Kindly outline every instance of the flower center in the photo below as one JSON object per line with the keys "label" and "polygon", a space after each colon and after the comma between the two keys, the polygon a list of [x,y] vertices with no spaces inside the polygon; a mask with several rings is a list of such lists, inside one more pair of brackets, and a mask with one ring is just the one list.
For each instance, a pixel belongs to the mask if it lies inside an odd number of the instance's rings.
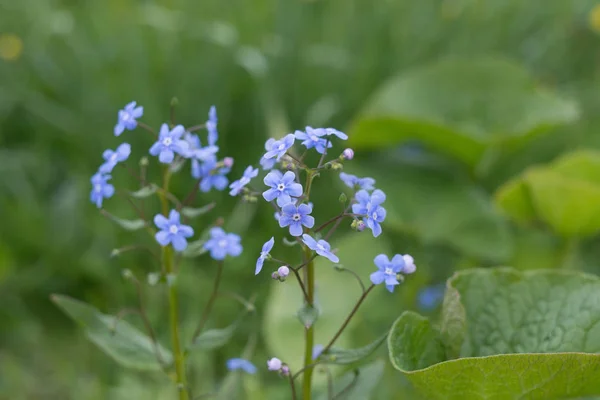
{"label": "flower center", "polygon": [[170,146],[172,143],[172,139],[169,137],[167,137],[163,139],[163,145],[166,146]]}
{"label": "flower center", "polygon": [[123,121],[128,121],[131,119],[131,115],[128,112],[124,112],[122,118]]}
{"label": "flower center", "polygon": [[326,250],[324,246],[321,244],[317,244],[317,249],[323,251],[325,251]]}
{"label": "flower center", "polygon": [[392,268],[388,267],[386,267],[384,273],[387,275],[395,275],[395,274]]}
{"label": "flower center", "polygon": [[117,155],[118,154],[114,153],[110,156],[110,161],[113,162],[115,162],[117,159]]}
{"label": "flower center", "polygon": [[310,135],[310,139],[315,142],[317,142],[319,138],[317,137],[319,136],[317,136],[313,134],[314,135]]}
{"label": "flower center", "polygon": [[279,149],[277,150],[281,150],[280,151],[285,149],[285,145],[284,143],[280,143],[277,148]]}
{"label": "flower center", "polygon": [[228,240],[222,239],[218,241],[218,245],[223,248],[227,247],[228,242],[226,241]]}
{"label": "flower center", "polygon": [[179,230],[178,226],[176,225],[171,225],[169,228],[169,232],[173,234],[177,234]]}
{"label": "flower center", "polygon": [[101,192],[102,190],[102,186],[100,184],[96,184],[94,187],[94,190],[97,192]]}
{"label": "flower center", "polygon": [[299,213],[295,213],[292,217],[293,220],[296,221],[300,221],[301,219],[301,215]]}
{"label": "flower center", "polygon": [[285,185],[282,183],[280,183],[277,187],[277,188],[279,191],[283,191],[285,189]]}
{"label": "flower center", "polygon": [[372,219],[375,219],[376,220],[378,216],[377,213],[378,212],[373,212],[372,215]]}

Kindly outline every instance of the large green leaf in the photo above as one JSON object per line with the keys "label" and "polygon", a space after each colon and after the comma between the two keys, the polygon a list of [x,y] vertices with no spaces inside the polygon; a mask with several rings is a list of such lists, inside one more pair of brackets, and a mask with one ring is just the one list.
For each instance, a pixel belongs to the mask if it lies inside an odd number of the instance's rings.
{"label": "large green leaf", "polygon": [[417,314],[410,312],[403,313],[393,326],[388,339],[391,363],[399,370],[429,399],[550,399],[600,395],[600,354],[593,354],[600,352],[600,279],[594,276],[573,272],[546,270],[519,272],[510,268],[462,270],[449,280],[441,324],[439,328]]}
{"label": "large green leaf", "polygon": [[381,148],[416,139],[471,166],[477,165],[490,147],[512,147],[521,145],[551,127],[572,121],[578,117],[578,107],[572,102],[561,98],[539,87],[526,70],[516,63],[507,59],[491,57],[467,58],[453,57],[403,73],[384,84],[380,90],[374,94],[368,105],[351,128],[351,144],[358,148]]}
{"label": "large green leaf", "polygon": [[110,356],[125,367],[142,370],[157,370],[161,368],[156,355],[157,350],[160,354],[161,360],[167,365],[172,362],[172,356],[170,352],[157,343],[156,348],[150,338],[124,320],[118,320],[113,316],[100,313],[97,309],[90,305],[63,295],[53,295],[51,300],[70,317],[85,328],[85,332],[88,338]]}
{"label": "large green leaf", "polygon": [[496,192],[496,202],[507,214],[517,221],[524,223],[539,220],[550,226],[558,234],[568,237],[576,237],[594,235],[600,230],[600,170],[600,152],[584,150],[570,153],[551,164],[541,167],[535,167],[528,170],[522,175],[508,182]]}

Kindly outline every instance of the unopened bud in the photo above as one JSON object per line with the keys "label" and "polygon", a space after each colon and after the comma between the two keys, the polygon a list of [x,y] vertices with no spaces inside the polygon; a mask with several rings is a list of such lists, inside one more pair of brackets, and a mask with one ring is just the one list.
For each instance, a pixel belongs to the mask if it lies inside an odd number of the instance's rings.
{"label": "unopened bud", "polygon": [[170,105],[173,107],[178,105],[179,103],[179,102],[177,97],[173,97],[171,100]]}
{"label": "unopened bud", "polygon": [[361,232],[366,228],[366,224],[361,220],[359,220],[357,224],[357,231]]}
{"label": "unopened bud", "polygon": [[145,167],[149,165],[149,162],[148,157],[145,156],[140,159],[139,164],[140,166]]}
{"label": "unopened bud", "polygon": [[271,274],[271,278],[274,280],[279,280],[279,275],[277,271],[275,271]]}
{"label": "unopened bud", "polygon": [[231,157],[225,157],[223,160],[223,164],[226,168],[230,168],[232,167],[234,163],[234,159]]}
{"label": "unopened bud", "polygon": [[119,249],[113,249],[111,252],[110,257],[113,258],[117,256],[121,253],[121,250]]}
{"label": "unopened bud", "polygon": [[278,268],[277,273],[278,274],[280,278],[285,278],[289,275],[290,271],[288,267],[286,266],[282,266]]}
{"label": "unopened bud", "polygon": [[333,170],[340,170],[344,167],[343,166],[340,162],[336,161],[331,161],[329,164],[329,168]]}
{"label": "unopened bud", "polygon": [[346,194],[342,192],[339,197],[338,200],[339,202],[343,204],[347,202],[347,196]]}
{"label": "unopened bud", "polygon": [[281,360],[275,357],[273,357],[267,361],[267,364],[268,370],[273,371],[280,371],[283,365]]}
{"label": "unopened bud", "polygon": [[281,367],[281,374],[284,376],[288,376],[290,372],[289,366],[285,364]]}
{"label": "unopened bud", "polygon": [[346,148],[343,152],[341,157],[347,160],[352,160],[354,157],[354,153],[353,149],[349,148]]}
{"label": "unopened bud", "polygon": [[128,269],[124,269],[122,272],[122,274],[123,278],[128,279],[134,278],[132,277],[135,275],[133,275],[132,271]]}

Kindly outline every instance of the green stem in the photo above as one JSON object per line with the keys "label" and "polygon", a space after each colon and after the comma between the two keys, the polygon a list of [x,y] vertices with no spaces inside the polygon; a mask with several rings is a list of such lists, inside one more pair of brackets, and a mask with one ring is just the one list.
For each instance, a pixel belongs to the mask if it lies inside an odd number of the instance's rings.
{"label": "green stem", "polygon": [[[309,365],[313,364],[312,353],[314,345],[314,325],[312,325],[305,329],[305,348],[304,365],[303,388],[303,400],[310,400],[312,393],[311,389],[312,381],[313,367]],[[310,261],[307,265],[306,274],[307,279],[305,283],[306,289],[306,301],[309,306],[314,306],[314,287],[315,280],[314,261]],[[306,247],[304,250],[306,259],[311,259],[311,251]]]}
{"label": "green stem", "polygon": [[[168,280],[169,321],[172,343],[172,348],[174,356],[176,379],[179,400],[189,400],[186,376],[185,363],[185,357],[182,351],[179,329],[179,311],[177,285],[175,281]],[[168,217],[169,211],[169,203],[165,193],[168,192],[171,174],[167,166],[165,170],[163,178],[163,192],[159,193],[163,214]],[[163,264],[167,276],[173,275],[174,271],[174,255],[172,247],[166,246],[162,248]]]}

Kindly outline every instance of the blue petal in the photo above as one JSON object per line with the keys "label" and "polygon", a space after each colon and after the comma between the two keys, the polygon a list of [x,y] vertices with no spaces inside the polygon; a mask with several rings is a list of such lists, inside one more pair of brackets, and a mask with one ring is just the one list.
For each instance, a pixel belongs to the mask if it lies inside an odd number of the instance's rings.
{"label": "blue petal", "polygon": [[274,200],[275,199],[276,199],[280,192],[278,190],[271,188],[262,193],[264,199],[269,202]]}
{"label": "blue petal", "polygon": [[154,218],[154,222],[157,227],[162,230],[167,230],[169,226],[169,222],[165,216],[161,214],[157,214]]}
{"label": "blue petal", "polygon": [[172,244],[174,249],[179,252],[184,250],[187,246],[187,242],[185,238],[181,235],[177,234],[172,236]]}
{"label": "blue petal", "polygon": [[390,262],[390,261],[387,255],[383,254],[378,254],[374,259],[374,264],[381,270],[383,270],[389,266]]}
{"label": "blue petal", "polygon": [[255,270],[255,275],[258,275],[261,271],[263,267],[265,259],[261,257],[260,256],[257,260]]}
{"label": "blue petal", "polygon": [[163,230],[161,230],[155,234],[155,238],[158,243],[162,246],[165,246],[169,244],[170,242],[170,236],[168,232]]}
{"label": "blue petal", "polygon": [[309,228],[311,228],[314,226],[315,222],[315,218],[309,215],[306,215],[302,217],[301,222],[303,225]]}
{"label": "blue petal", "polygon": [[317,244],[316,240],[311,237],[311,236],[307,234],[304,234],[302,235],[303,241],[310,249],[314,250],[317,248]]}
{"label": "blue petal", "polygon": [[370,279],[373,284],[377,285],[383,283],[385,279],[385,274],[381,271],[376,271],[370,275]]}
{"label": "blue petal", "polygon": [[[289,203],[291,203],[291,196],[284,192],[280,192],[278,197],[277,198],[277,205],[280,207],[282,207],[288,204]],[[271,189],[269,190],[273,190],[275,189]]]}
{"label": "blue petal", "polygon": [[273,237],[262,245],[262,252],[263,252],[267,253],[271,251],[274,245],[274,237]]}
{"label": "blue petal", "polygon": [[371,196],[370,201],[372,205],[379,205],[386,201],[386,196],[384,192],[378,189],[373,192]]}
{"label": "blue petal", "polygon": [[297,197],[301,196],[303,192],[303,188],[301,184],[297,183],[293,183],[288,186],[286,192],[291,196]]}
{"label": "blue petal", "polygon": [[289,227],[289,231],[291,235],[297,237],[302,235],[303,231],[302,225],[298,222],[295,221],[291,223]]}

